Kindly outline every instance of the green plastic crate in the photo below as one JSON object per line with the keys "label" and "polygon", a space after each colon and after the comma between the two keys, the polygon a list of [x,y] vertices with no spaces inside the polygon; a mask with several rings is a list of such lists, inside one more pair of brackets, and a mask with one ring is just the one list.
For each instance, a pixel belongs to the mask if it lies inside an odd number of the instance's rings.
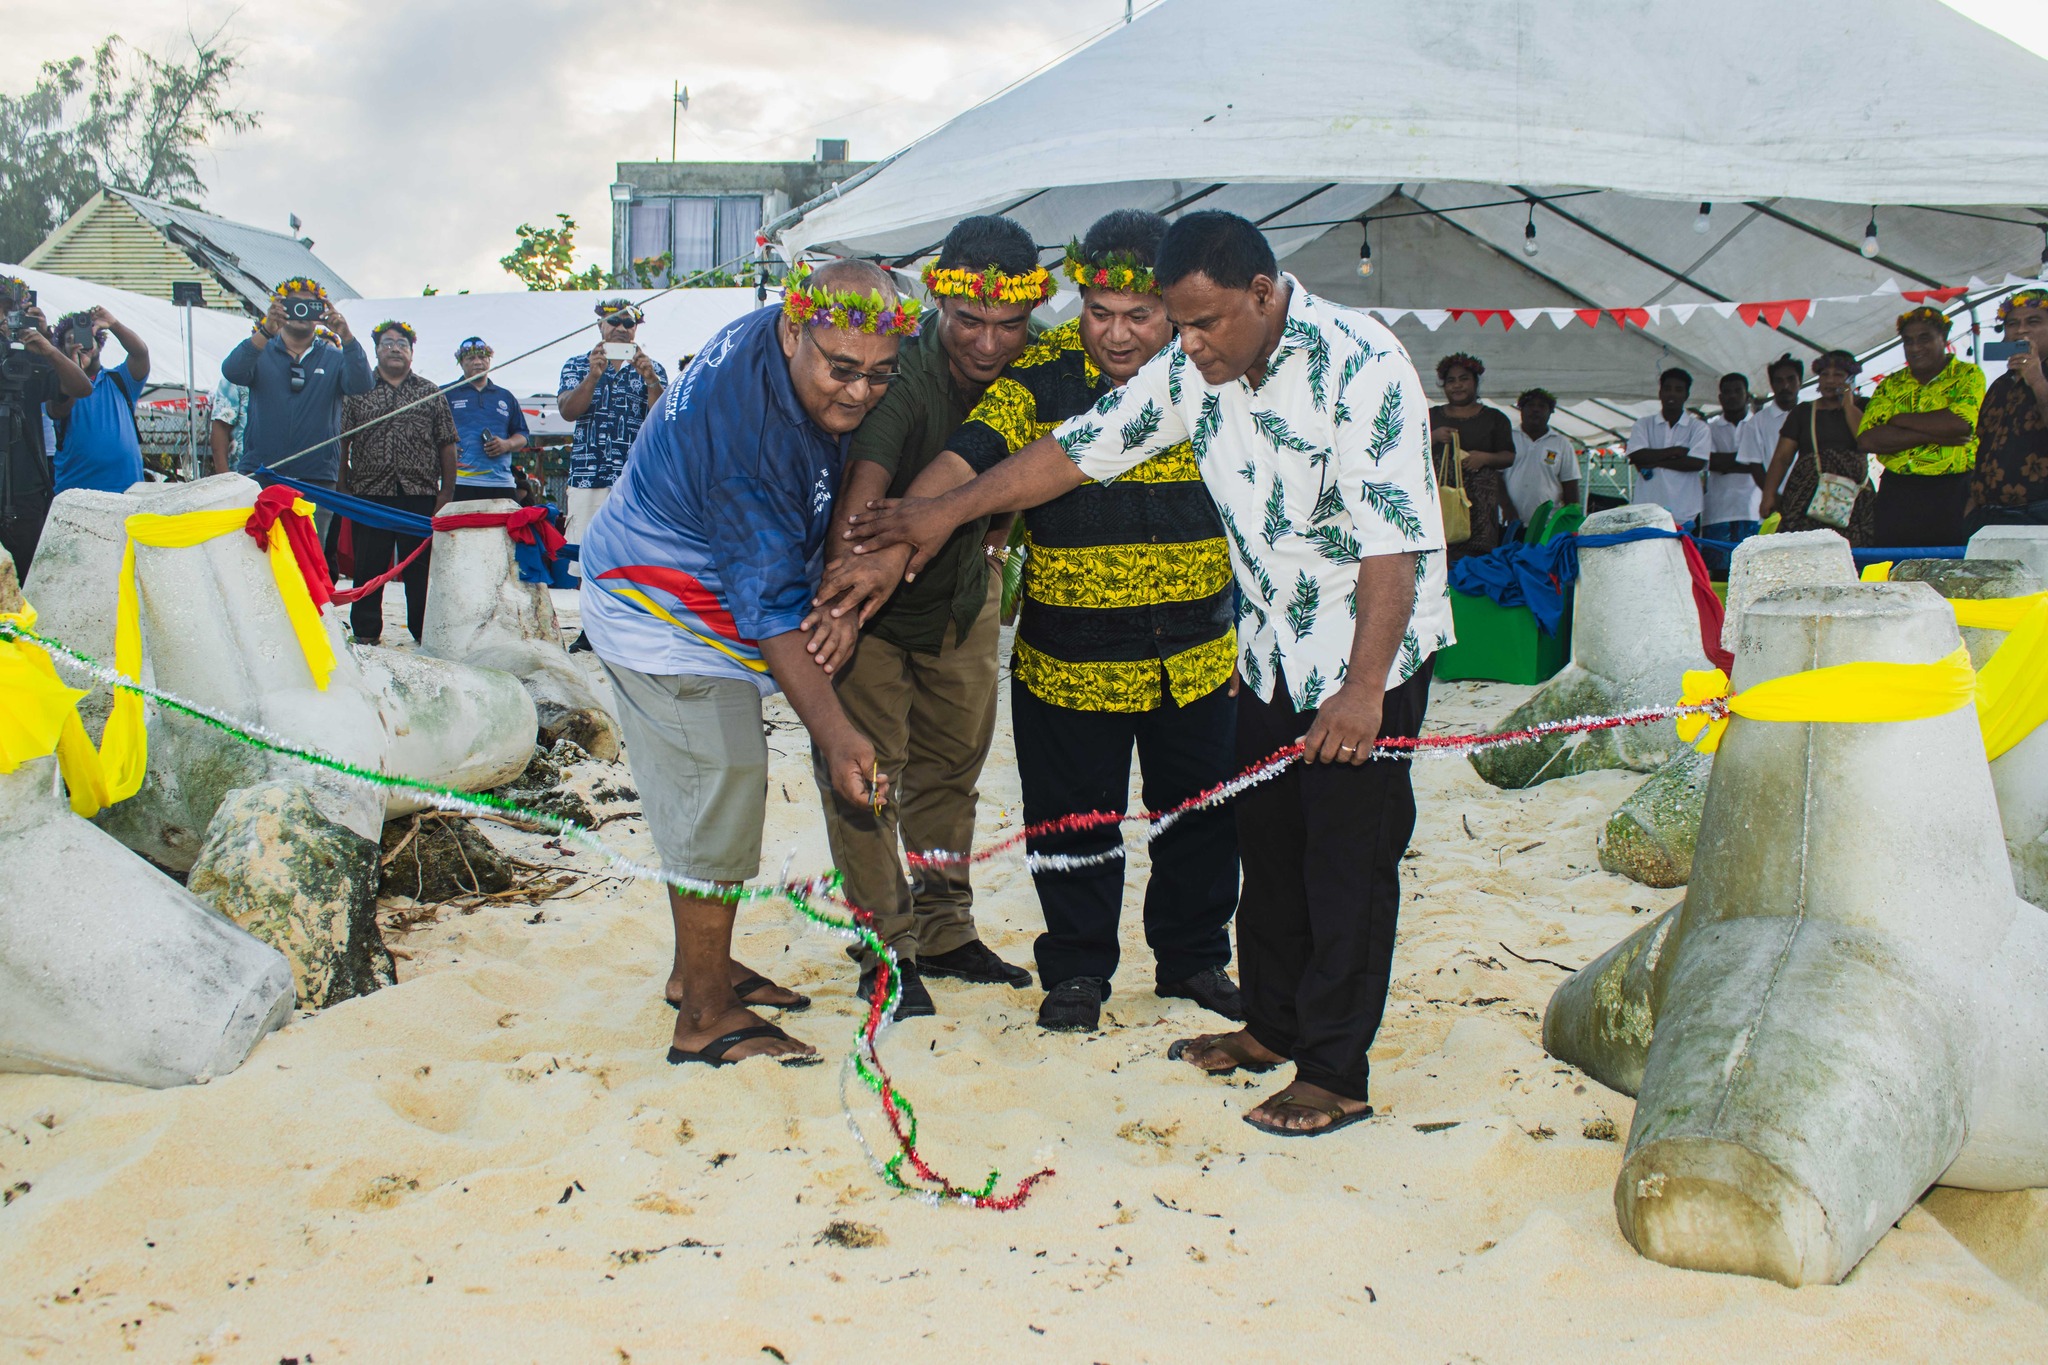
{"label": "green plastic crate", "polygon": [[1434,678],[1449,680],[1478,679],[1523,684],[1543,682],[1558,672],[1570,658],[1571,596],[1568,592],[1557,636],[1545,635],[1528,607],[1503,607],[1484,596],[1469,596],[1454,590],[1450,592],[1457,643],[1435,654]]}

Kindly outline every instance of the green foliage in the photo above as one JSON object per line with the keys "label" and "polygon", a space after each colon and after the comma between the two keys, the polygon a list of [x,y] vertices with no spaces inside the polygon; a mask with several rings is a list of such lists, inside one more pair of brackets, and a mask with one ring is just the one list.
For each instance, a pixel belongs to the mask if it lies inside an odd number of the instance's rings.
{"label": "green foliage", "polygon": [[502,268],[519,279],[530,292],[586,291],[675,287],[723,287],[752,286],[760,280],[760,265],[749,261],[736,272],[717,270],[700,272],[684,280],[670,280],[674,264],[672,253],[634,259],[625,272],[613,272],[594,264],[579,272],[573,269],[577,223],[568,213],[556,213],[557,225],[537,227],[524,222],[514,230],[517,241],[513,252],[498,261]]}
{"label": "green foliage", "polygon": [[1295,434],[1288,423],[1276,413],[1263,410],[1254,410],[1251,415],[1253,423],[1277,451],[1309,452],[1314,448],[1311,443]]}
{"label": "green foliage", "polygon": [[1077,460],[1082,452],[1101,434],[1101,428],[1093,422],[1089,422],[1056,439],[1068,456]]}
{"label": "green foliage", "polygon": [[1285,535],[1291,526],[1286,510],[1284,489],[1280,478],[1276,475],[1265,504],[1261,534],[1269,547],[1277,547],[1278,540]]}
{"label": "green foliage", "polygon": [[[190,56],[161,57],[129,48],[119,36],[108,36],[90,56],[43,62],[37,83],[23,96],[0,95],[0,259],[19,260],[104,185],[195,208],[206,191],[196,158],[217,134],[248,131],[259,125],[260,113],[231,105],[228,91],[243,65],[239,46],[225,39],[225,25],[204,38],[188,33]],[[83,110],[66,110],[83,94]]]}
{"label": "green foliage", "polygon": [[1327,382],[1331,359],[1329,344],[1319,329],[1297,319],[1289,318],[1284,325],[1284,335],[1291,339],[1304,351],[1307,362],[1307,378],[1313,403],[1317,411],[1323,411],[1327,404]]}
{"label": "green foliage", "polygon": [[1373,421],[1366,453],[1375,465],[1381,463],[1400,441],[1405,425],[1401,392],[1399,388],[1389,386]]}
{"label": "green foliage", "polygon": [[1312,510],[1310,518],[1312,524],[1319,524],[1335,520],[1344,511],[1340,488],[1335,485],[1329,485],[1322,489]]}
{"label": "green foliage", "polygon": [[1163,413],[1157,405],[1148,399],[1138,414],[1121,428],[1120,435],[1122,443],[1121,452],[1127,453],[1142,446],[1158,433],[1163,421]]}
{"label": "green foliage", "polygon": [[1228,508],[1218,503],[1218,511],[1245,570],[1252,576],[1264,602],[1269,605],[1275,601],[1276,591],[1270,576],[1259,559],[1255,556]]}
{"label": "green foliage", "polygon": [[1307,570],[1301,570],[1298,575],[1286,613],[1287,622],[1297,641],[1312,632],[1318,612],[1320,591],[1318,582]]}
{"label": "green foliage", "polygon": [[1210,439],[1219,432],[1222,420],[1218,395],[1214,393],[1204,395],[1201,410],[1191,436],[1191,448],[1198,459],[1205,458]]}
{"label": "green foliage", "polygon": [[1318,525],[1309,530],[1305,537],[1321,557],[1331,563],[1341,565],[1359,563],[1362,557],[1362,545],[1355,536],[1335,525]]}
{"label": "green foliage", "polygon": [[1365,481],[1362,485],[1361,494],[1364,501],[1380,516],[1399,530],[1406,539],[1420,540],[1423,534],[1421,522],[1414,512],[1412,502],[1405,490],[1394,484]]}

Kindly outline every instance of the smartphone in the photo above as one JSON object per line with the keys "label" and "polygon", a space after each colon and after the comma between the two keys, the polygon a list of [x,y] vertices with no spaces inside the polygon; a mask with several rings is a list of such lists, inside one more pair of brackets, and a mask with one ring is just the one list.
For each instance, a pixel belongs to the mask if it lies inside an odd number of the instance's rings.
{"label": "smartphone", "polygon": [[629,362],[637,355],[638,348],[636,343],[628,341],[626,342],[604,342],[604,348],[607,359],[617,361]]}
{"label": "smartphone", "polygon": [[2028,339],[2017,339],[2011,343],[2011,354],[2030,354],[2032,350],[2031,343]]}

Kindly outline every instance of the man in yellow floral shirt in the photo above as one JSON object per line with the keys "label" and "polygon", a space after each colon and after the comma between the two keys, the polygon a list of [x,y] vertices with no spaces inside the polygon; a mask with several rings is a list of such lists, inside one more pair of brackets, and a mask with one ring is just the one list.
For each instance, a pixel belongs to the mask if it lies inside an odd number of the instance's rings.
{"label": "man in yellow floral shirt", "polygon": [[1859,430],[1859,448],[1878,457],[1885,470],[1875,504],[1874,540],[1881,548],[1961,545],[1978,445],[1975,425],[1987,390],[1983,370],[1948,353],[1949,318],[1936,307],[1920,306],[1901,315],[1896,322],[1907,367],[1883,379],[1867,403]]}
{"label": "man in yellow floral shirt", "polygon": [[[1146,808],[1164,810],[1226,780],[1234,772],[1231,671],[1235,652],[1233,576],[1223,527],[1186,441],[1156,455],[1117,483],[1085,485],[1027,512],[1021,611],[1012,666],[1012,717],[1026,823],[1127,806],[1132,748],[1138,753]],[[1158,214],[1121,209],[1098,220],[1068,253],[1065,271],[1082,291],[1081,316],[1041,335],[990,387],[911,494],[928,497],[993,467],[1125,382],[1173,338],[1150,268],[1167,224]],[[1147,940],[1157,961],[1157,994],[1188,998],[1234,1020],[1241,1018],[1238,989],[1226,972],[1239,873],[1234,826],[1227,808],[1189,815],[1153,842],[1144,914]],[[1031,840],[1031,865],[1047,925],[1035,953],[1046,996],[1039,1013],[1040,1026],[1060,1031],[1093,1031],[1119,959],[1118,929],[1124,882],[1121,831],[1110,827]]]}

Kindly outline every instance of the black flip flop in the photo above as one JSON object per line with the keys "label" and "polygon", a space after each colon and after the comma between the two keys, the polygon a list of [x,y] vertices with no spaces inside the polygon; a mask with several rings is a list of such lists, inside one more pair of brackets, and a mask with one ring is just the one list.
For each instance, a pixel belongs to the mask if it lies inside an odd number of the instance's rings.
{"label": "black flip flop", "polygon": [[[702,1063],[716,1067],[733,1065],[744,1059],[729,1059],[725,1054],[740,1043],[759,1038],[771,1038],[796,1041],[776,1025],[764,1023],[736,1030],[714,1040],[701,1051],[691,1052],[671,1047],[666,1057],[668,1064]],[[772,1060],[786,1067],[797,1067],[813,1065],[823,1061],[821,1054],[812,1053],[777,1057]]]}
{"label": "black flip flop", "polygon": [[[772,987],[777,983],[756,973],[733,985],[734,994],[741,1004],[749,1008],[772,1008],[787,1012],[799,1012],[810,1007],[812,999],[797,992],[798,998],[795,1003],[787,1005],[750,1001],[746,997],[765,987]],[[679,1001],[669,1000],[664,996],[664,1002],[669,1008],[680,1010]]]}
{"label": "black flip flop", "polygon": [[1369,1105],[1357,1112],[1347,1112],[1339,1105],[1320,1105],[1297,1099],[1285,1092],[1271,1100],[1262,1102],[1262,1107],[1267,1103],[1308,1110],[1330,1116],[1331,1122],[1320,1127],[1304,1129],[1284,1127],[1260,1121],[1250,1113],[1243,1115],[1243,1122],[1263,1132],[1282,1137],[1311,1137],[1324,1135],[1372,1117],[1375,1109]]}
{"label": "black flip flop", "polygon": [[1227,1076],[1241,1069],[1257,1075],[1274,1070],[1279,1063],[1264,1062],[1252,1057],[1240,1046],[1232,1043],[1230,1033],[1177,1040],[1170,1045],[1166,1054],[1169,1060],[1184,1061],[1186,1051],[1191,1047],[1199,1045],[1213,1046],[1235,1060],[1235,1066],[1211,1070],[1190,1062],[1192,1066],[1210,1076]]}

